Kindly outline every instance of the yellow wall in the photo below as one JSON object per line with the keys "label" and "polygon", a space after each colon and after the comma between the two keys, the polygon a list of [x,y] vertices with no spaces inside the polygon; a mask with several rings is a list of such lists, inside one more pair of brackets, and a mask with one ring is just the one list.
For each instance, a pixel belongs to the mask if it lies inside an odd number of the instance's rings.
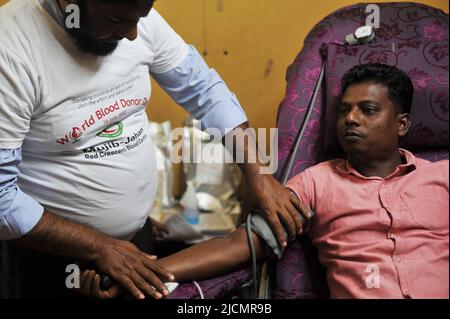
{"label": "yellow wall", "polygon": [[[205,58],[209,65],[215,68],[238,97],[254,127],[275,127],[276,112],[285,90],[285,71],[302,47],[303,39],[315,24],[334,10],[358,2],[354,0],[203,0],[157,0],[155,6],[178,33],[189,43],[194,44],[201,53],[207,52]],[[159,121],[171,120],[174,126],[181,126],[187,116],[186,112],[172,102],[168,96],[155,84],[154,91],[149,110],[150,120]],[[423,3],[448,11],[449,7],[447,0],[422,0]],[[176,171],[177,180],[179,179],[180,171],[178,166]],[[389,2],[385,0],[366,1],[361,2]],[[180,194],[180,187],[176,185],[175,193]],[[7,1],[0,0],[0,4]]]}
{"label": "yellow wall", "polygon": [[[274,127],[277,108],[284,95],[286,70],[302,47],[303,39],[316,23],[334,10],[358,2],[353,0],[241,0],[157,0],[155,6],[171,25],[186,41],[195,45],[200,52],[207,51],[206,61],[219,72],[229,86],[236,94],[247,113],[252,125],[256,127]],[[187,114],[179,110],[162,91],[156,88],[149,113],[153,120],[160,121],[171,119],[176,125],[180,125]],[[423,3],[448,11],[449,6],[447,0],[424,0]],[[363,2],[389,2],[376,0]]]}

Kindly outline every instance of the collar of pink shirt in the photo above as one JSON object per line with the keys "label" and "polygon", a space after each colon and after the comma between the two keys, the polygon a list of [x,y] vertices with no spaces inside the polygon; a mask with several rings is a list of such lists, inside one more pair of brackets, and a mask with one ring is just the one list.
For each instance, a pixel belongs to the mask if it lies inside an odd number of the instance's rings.
{"label": "collar of pink shirt", "polygon": [[406,160],[406,163],[400,165],[387,177],[383,178],[376,176],[368,177],[361,174],[355,169],[352,166],[348,160],[343,161],[339,163],[336,167],[338,171],[344,174],[349,174],[354,175],[360,178],[368,180],[387,180],[391,178],[396,176],[400,176],[408,173],[417,168],[417,158],[410,152],[404,149],[399,149],[400,155],[401,153],[402,158]]}

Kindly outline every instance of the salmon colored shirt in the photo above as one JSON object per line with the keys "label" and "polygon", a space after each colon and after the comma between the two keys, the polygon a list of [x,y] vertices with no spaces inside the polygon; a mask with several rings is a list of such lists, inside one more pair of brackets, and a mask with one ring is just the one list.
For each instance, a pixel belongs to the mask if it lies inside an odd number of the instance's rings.
{"label": "salmon colored shirt", "polygon": [[316,213],[309,233],[312,241],[319,251],[319,259],[327,269],[327,278],[332,298],[449,298],[449,160],[434,163],[417,158],[408,151],[399,150],[407,163],[400,166],[386,178],[361,176],[347,161],[341,159],[325,162],[306,170],[288,182],[287,187],[293,190],[303,202],[307,203]]}

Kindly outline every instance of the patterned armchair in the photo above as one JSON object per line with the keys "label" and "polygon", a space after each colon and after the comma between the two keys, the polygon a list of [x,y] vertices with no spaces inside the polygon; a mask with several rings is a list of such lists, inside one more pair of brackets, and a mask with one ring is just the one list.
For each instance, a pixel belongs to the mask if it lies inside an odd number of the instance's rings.
{"label": "patterned armchair", "polygon": [[[303,48],[287,72],[287,91],[278,111],[277,124],[279,131],[279,165],[278,178],[284,175],[284,168],[294,146],[295,140],[306,113],[320,73],[322,63],[325,63],[325,79],[321,85],[321,89],[306,130],[294,159],[294,165],[288,177],[293,177],[309,167],[326,160],[342,156],[336,136],[337,103],[340,99],[340,80],[346,71],[356,64],[372,63],[376,62],[394,65],[406,72],[412,80],[416,90],[412,110],[412,125],[409,135],[402,141],[401,146],[413,152],[420,157],[434,161],[448,158],[449,102],[448,98],[449,72],[449,49],[448,38],[449,16],[440,10],[418,3],[394,3],[379,3],[380,10],[380,26],[376,31],[376,39],[369,44],[350,46],[344,44],[344,38],[366,22],[366,4],[359,4],[343,8],[329,15],[316,25],[305,40]],[[272,296],[276,298],[300,299],[311,298],[328,298],[328,289],[325,278],[325,270],[319,263],[315,249],[306,238],[299,238],[295,243],[290,244],[276,268]],[[199,283],[206,292],[205,298],[221,298],[251,278],[250,270],[246,269],[238,272]],[[199,298],[198,290],[191,284],[183,284],[172,294],[171,298]]]}

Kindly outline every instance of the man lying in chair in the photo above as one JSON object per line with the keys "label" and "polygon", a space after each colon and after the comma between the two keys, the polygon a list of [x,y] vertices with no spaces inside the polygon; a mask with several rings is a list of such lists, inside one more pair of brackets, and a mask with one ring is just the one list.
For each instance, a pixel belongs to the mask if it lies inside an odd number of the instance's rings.
{"label": "man lying in chair", "polygon": [[[287,186],[301,201],[315,212],[315,217],[304,216],[309,222],[308,234],[319,252],[319,259],[327,269],[327,278],[332,298],[449,298],[449,160],[433,163],[417,158],[407,150],[399,149],[399,139],[406,135],[410,126],[410,109],[414,90],[411,81],[405,73],[393,67],[380,64],[354,66],[343,78],[343,97],[339,107],[337,130],[338,139],[347,156],[347,160],[339,159],[325,162],[308,169],[292,179]],[[249,265],[250,255],[245,227],[227,237],[208,241],[158,261],[173,273],[179,282],[209,278]],[[269,226],[256,222],[253,229],[257,258],[261,260],[273,253],[280,255],[281,251]],[[99,291],[99,280],[93,273],[87,273],[83,282],[84,291],[101,298],[111,297],[118,294],[118,287],[113,287],[107,292]]]}

